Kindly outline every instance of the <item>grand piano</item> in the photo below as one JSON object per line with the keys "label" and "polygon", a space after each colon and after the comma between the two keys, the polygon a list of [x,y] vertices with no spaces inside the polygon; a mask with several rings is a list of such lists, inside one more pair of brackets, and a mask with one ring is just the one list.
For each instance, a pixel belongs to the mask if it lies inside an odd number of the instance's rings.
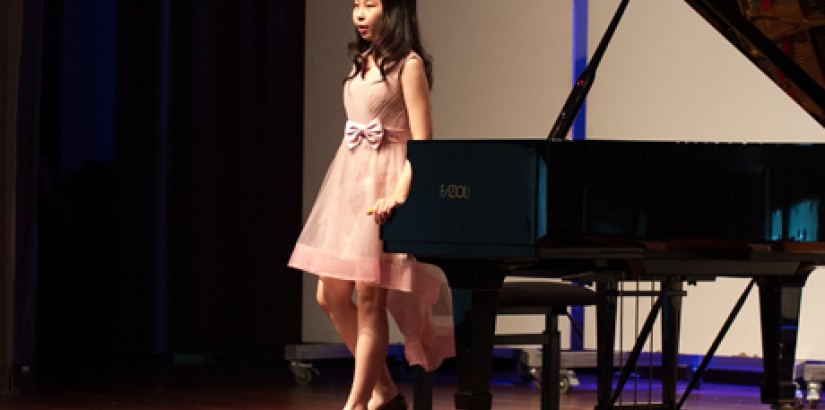
{"label": "grand piano", "polygon": [[[623,0],[588,68],[582,72],[547,139],[409,142],[407,154],[415,172],[409,198],[382,230],[385,251],[409,253],[442,266],[456,294],[456,334],[458,373],[457,409],[489,409],[493,405],[489,387],[496,298],[505,275],[571,276],[597,285],[597,339],[598,387],[596,409],[618,409],[617,398],[631,371],[626,364],[614,388],[613,377],[618,282],[642,278],[660,283],[655,305],[630,356],[636,358],[657,313],[662,316],[662,402],[636,408],[679,409],[698,379],[694,378],[681,398],[675,394],[682,287],[686,282],[719,277],[752,278],[713,345],[717,346],[753,286],[758,286],[761,316],[764,375],[760,401],[775,407],[792,406],[797,402],[793,371],[802,288],[811,272],[825,260],[825,144],[716,143],[617,141],[571,141],[564,139],[595,77],[596,68],[629,0]],[[825,2],[816,0],[685,0],[817,121],[825,121],[825,93],[822,69],[825,65]],[[713,356],[713,346],[702,365]]]}

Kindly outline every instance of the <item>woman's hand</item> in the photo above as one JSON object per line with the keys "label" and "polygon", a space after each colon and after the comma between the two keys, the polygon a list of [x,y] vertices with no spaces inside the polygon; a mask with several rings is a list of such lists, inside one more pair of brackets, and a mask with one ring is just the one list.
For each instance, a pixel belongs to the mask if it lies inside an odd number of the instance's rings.
{"label": "woman's hand", "polygon": [[384,224],[388,222],[397,206],[403,204],[404,198],[393,196],[381,198],[376,201],[372,208],[367,211],[367,214],[373,216],[374,220],[376,224]]}

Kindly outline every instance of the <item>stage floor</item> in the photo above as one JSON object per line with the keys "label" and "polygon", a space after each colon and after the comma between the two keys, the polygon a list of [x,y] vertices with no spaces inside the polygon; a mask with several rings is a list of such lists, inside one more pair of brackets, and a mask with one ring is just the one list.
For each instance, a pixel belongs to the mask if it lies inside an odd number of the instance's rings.
{"label": "stage floor", "polygon": [[[342,408],[349,386],[349,369],[343,367],[321,368],[321,375],[305,386],[297,385],[286,368],[245,370],[208,368],[204,366],[179,366],[172,370],[154,370],[128,374],[104,374],[62,378],[58,381],[32,382],[22,387],[22,393],[12,396],[0,396],[0,410],[92,409],[194,409],[203,410],[232,409],[303,410],[307,409],[338,410]],[[685,409],[719,410],[742,409],[769,409],[767,405],[760,404],[758,386],[705,383],[686,402]],[[493,409],[510,410],[539,409],[539,395],[531,384],[523,381],[515,372],[497,372],[492,390],[494,397]],[[562,397],[562,409],[576,410],[593,409],[595,401],[595,382],[592,375],[578,373],[581,384]],[[452,409],[455,386],[454,373],[440,370],[435,376],[434,409]],[[412,396],[412,372],[403,367],[397,373],[400,387],[410,400]],[[648,403],[649,396],[656,402],[656,385],[651,393],[640,391],[636,394],[638,403]],[[647,381],[639,378],[636,382],[640,389],[647,389]],[[624,404],[633,403],[632,393],[627,393]],[[679,391],[683,390],[686,384],[680,382]],[[633,380],[627,388],[632,388]]]}

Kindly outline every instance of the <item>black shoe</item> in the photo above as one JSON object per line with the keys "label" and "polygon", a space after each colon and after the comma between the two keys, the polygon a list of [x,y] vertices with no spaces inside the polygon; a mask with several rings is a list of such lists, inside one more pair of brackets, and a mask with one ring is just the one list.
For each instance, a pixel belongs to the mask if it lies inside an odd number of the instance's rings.
{"label": "black shoe", "polygon": [[403,395],[399,393],[391,400],[378,408],[377,410],[407,410],[408,407],[405,399]]}

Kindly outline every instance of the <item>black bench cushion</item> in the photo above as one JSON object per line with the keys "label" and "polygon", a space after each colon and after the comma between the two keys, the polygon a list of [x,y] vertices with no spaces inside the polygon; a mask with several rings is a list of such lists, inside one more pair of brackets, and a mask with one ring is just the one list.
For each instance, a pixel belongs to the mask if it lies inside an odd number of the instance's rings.
{"label": "black bench cushion", "polygon": [[543,307],[560,308],[573,305],[590,305],[595,304],[596,300],[595,292],[585,287],[568,283],[527,281],[528,282],[504,282],[499,295],[498,304],[499,308],[530,307],[539,308]]}

